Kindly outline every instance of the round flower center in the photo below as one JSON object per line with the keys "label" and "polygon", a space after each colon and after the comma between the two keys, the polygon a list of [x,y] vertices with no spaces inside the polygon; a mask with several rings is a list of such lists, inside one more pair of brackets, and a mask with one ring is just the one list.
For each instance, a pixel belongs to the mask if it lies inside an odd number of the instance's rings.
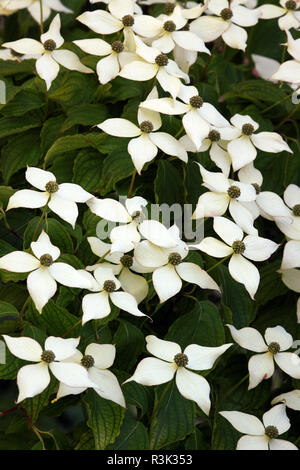
{"label": "round flower center", "polygon": [[300,216],[300,204],[298,204],[294,206],[293,209],[293,214],[296,216]]}
{"label": "round flower center", "polygon": [[182,260],[182,258],[180,254],[175,252],[169,255],[168,260],[171,265],[176,266],[180,264]]}
{"label": "round flower center", "polygon": [[46,40],[43,44],[44,49],[47,51],[52,51],[56,49],[56,44],[54,40],[50,39]]}
{"label": "round flower center", "polygon": [[103,287],[104,290],[109,293],[114,292],[116,289],[116,285],[114,281],[108,280],[104,282]]}
{"label": "round flower center", "polygon": [[121,264],[126,268],[130,268],[133,264],[133,257],[129,255],[125,254],[126,255],[123,255],[120,259]]}
{"label": "round flower center", "polygon": [[114,41],[111,45],[112,50],[117,53],[119,53],[123,52],[124,48],[124,44],[120,41]]}
{"label": "round flower center", "polygon": [[53,263],[53,259],[51,255],[49,254],[45,254],[40,257],[40,262],[42,266],[46,266],[47,267],[51,266]]}
{"label": "round flower center", "polygon": [[47,363],[48,364],[52,363],[55,359],[55,355],[52,351],[48,350],[46,350],[42,353],[41,358],[42,361]]}
{"label": "round flower center", "polygon": [[140,125],[140,130],[145,133],[151,133],[153,131],[154,127],[152,123],[150,122],[152,121],[143,121]]}
{"label": "round flower center", "polygon": [[165,4],[165,10],[167,14],[169,14],[173,13],[174,10],[176,5],[173,3],[168,2],[168,3]]}
{"label": "round flower center", "polygon": [[220,140],[220,134],[219,132],[215,130],[211,130],[208,135],[209,140],[212,142],[216,142]]}
{"label": "round flower center", "polygon": [[257,183],[253,183],[252,186],[255,188],[256,194],[260,194],[261,190],[261,188]]}
{"label": "round flower center", "polygon": [[231,199],[235,199],[239,197],[241,194],[240,188],[236,186],[231,186],[227,191],[228,194]]}
{"label": "round flower center", "polygon": [[45,188],[47,192],[52,194],[53,193],[57,192],[59,188],[57,183],[55,182],[57,181],[51,181],[46,184]]}
{"label": "round flower center", "polygon": [[233,15],[232,10],[229,8],[225,8],[221,11],[220,16],[221,16],[223,20],[227,21],[231,19]]}
{"label": "round flower center", "polygon": [[133,16],[129,15],[125,15],[122,19],[122,24],[123,22],[124,27],[129,27],[133,26],[134,22],[134,20]]}
{"label": "round flower center", "polygon": [[268,346],[269,351],[273,354],[273,355],[278,353],[280,351],[280,347],[279,343],[275,342],[271,342]]}
{"label": "round flower center", "polygon": [[159,66],[164,66],[168,65],[169,60],[166,54],[159,54],[155,59],[156,64]]}
{"label": "round flower center", "polygon": [[265,435],[271,439],[275,439],[279,436],[279,432],[277,428],[274,426],[270,425],[265,428]]}
{"label": "round flower center", "polygon": [[235,254],[243,254],[246,248],[244,242],[239,240],[235,241],[234,241],[232,245],[232,248]]}
{"label": "round flower center", "polygon": [[174,356],[174,360],[175,364],[179,367],[183,367],[187,366],[188,362],[188,356],[182,353],[179,353]]}
{"label": "round flower center", "polygon": [[249,136],[253,134],[254,130],[254,128],[252,124],[248,123],[247,123],[242,126],[242,133],[245,135]]}
{"label": "round flower center", "polygon": [[163,26],[163,29],[168,32],[174,32],[176,30],[176,26],[174,22],[172,21],[166,21]]}
{"label": "round flower center", "polygon": [[285,4],[286,9],[291,10],[295,10],[297,6],[296,1],[292,0],[288,0]]}
{"label": "round flower center", "polygon": [[200,108],[203,104],[203,99],[198,95],[191,97],[190,100],[190,105],[195,108]]}
{"label": "round flower center", "polygon": [[81,360],[81,364],[87,369],[88,369],[94,366],[95,362],[93,357],[90,355],[84,355]]}

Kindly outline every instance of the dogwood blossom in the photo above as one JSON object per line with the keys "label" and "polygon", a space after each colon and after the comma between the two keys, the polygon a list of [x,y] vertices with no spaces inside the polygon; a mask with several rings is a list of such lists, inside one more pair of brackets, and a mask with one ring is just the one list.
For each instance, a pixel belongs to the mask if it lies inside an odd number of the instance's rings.
{"label": "dogwood blossom", "polygon": [[293,28],[298,29],[300,25],[300,19],[299,2],[292,0],[279,0],[280,7],[279,5],[267,4],[261,5],[258,9],[261,19],[268,19],[279,18],[278,23],[280,29],[285,31]]}
{"label": "dogwood blossom", "polygon": [[64,42],[64,40],[60,33],[61,22],[59,14],[54,17],[50,25],[48,32],[41,35],[40,42],[36,40],[28,38],[22,39],[16,41],[3,43],[2,47],[10,48],[19,53],[28,55],[30,58],[32,57],[36,58],[36,70],[38,74],[46,83],[47,91],[50,88],[53,81],[57,76],[59,72],[59,64],[70,70],[75,70],[84,73],[94,73],[93,70],[83,65],[80,61],[76,54],[71,51],[64,49],[60,49]]}
{"label": "dogwood blossom", "polygon": [[234,340],[242,347],[260,354],[256,354],[251,357],[248,364],[249,374],[249,390],[254,388],[262,382],[262,380],[270,378],[273,374],[275,369],[274,362],[287,374],[295,378],[300,378],[300,359],[297,354],[289,352],[284,352],[290,349],[293,343],[293,338],[282,326],[278,326],[266,329],[263,337],[259,331],[251,327],[246,327],[238,330],[232,325],[227,325]]}
{"label": "dogwood blossom", "polygon": [[59,258],[60,254],[59,248],[53,245],[50,240],[48,234],[42,231],[37,241],[31,243],[30,245],[33,255],[29,253],[20,251],[14,251],[5,255],[0,258],[0,269],[18,273],[30,273],[27,278],[27,289],[37,309],[41,314],[43,308],[54,295],[57,289],[57,282],[65,286],[85,289],[90,287],[91,283],[74,268],[67,263],[59,262],[54,262]]}
{"label": "dogwood blossom", "polygon": [[47,205],[51,210],[64,220],[71,224],[74,229],[78,214],[77,202],[83,203],[88,201],[93,196],[76,184],[70,183],[57,184],[55,175],[52,172],[33,167],[27,167],[25,175],[26,180],[33,186],[43,192],[25,189],[18,191],[11,196],[8,203],[7,210],[21,207],[32,208],[40,208]]}
{"label": "dogwood blossom", "polygon": [[300,38],[295,40],[293,38],[290,32],[286,30],[287,38],[287,50],[293,59],[282,63],[277,71],[270,77],[274,80],[278,80],[283,81],[294,84],[299,87],[300,81]]}
{"label": "dogwood blossom", "polygon": [[248,235],[244,238],[243,232],[241,228],[230,220],[223,217],[214,217],[213,227],[215,231],[225,243],[211,237],[204,238],[200,243],[195,246],[202,251],[212,256],[219,258],[231,256],[228,266],[229,271],[232,277],[238,282],[243,284],[253,300],[258,287],[260,279],[260,275],[258,270],[255,265],[248,261],[248,259],[255,261],[263,261],[269,258],[277,249],[278,245],[272,241],[258,236]]}
{"label": "dogwood blossom", "polygon": [[[78,350],[71,356],[64,360],[67,364],[78,364],[86,369],[90,380],[96,393],[105,399],[110,400],[125,408],[125,401],[123,393],[116,377],[108,368],[112,366],[115,360],[116,350],[115,346],[111,344],[102,344],[92,343],[87,346],[84,355]],[[57,394],[57,400],[71,394],[76,395],[85,391],[88,387],[71,387],[61,381],[59,387]]]}
{"label": "dogwood blossom", "polygon": [[292,390],[292,391],[285,393],[279,395],[272,400],[271,404],[274,405],[279,403],[283,403],[287,406],[286,407],[290,408],[294,410],[300,411],[300,390]]}
{"label": "dogwood blossom", "polygon": [[90,387],[94,385],[89,378],[87,371],[83,366],[78,364],[65,362],[65,359],[74,354],[79,343],[80,338],[73,338],[65,339],[52,336],[47,338],[43,349],[37,341],[28,337],[14,337],[3,335],[5,341],[8,348],[13,355],[23,360],[33,362],[34,364],[24,366],[18,371],[17,378],[17,383],[19,390],[19,395],[16,403],[19,403],[25,399],[33,397],[43,392],[48,386],[50,382],[50,378],[49,369],[56,378],[71,387]]}
{"label": "dogwood blossom", "polygon": [[229,343],[218,347],[206,347],[195,344],[191,344],[185,348],[183,353],[181,348],[177,343],[160,339],[153,335],[150,335],[145,338],[147,343],[146,346],[148,352],[156,357],[152,358],[145,358],[139,363],[132,377],[131,377],[123,383],[134,381],[146,386],[159,385],[170,381],[175,377],[177,387],[182,396],[190,400],[195,401],[205,414],[209,414],[211,404],[210,399],[210,387],[208,381],[202,376],[192,371],[198,371],[211,369],[216,361],[233,343]]}
{"label": "dogwood blossom", "polygon": [[284,404],[280,404],[273,407],[263,415],[262,422],[255,416],[245,413],[237,411],[225,411],[219,412],[222,416],[230,422],[234,428],[245,435],[240,438],[237,444],[236,450],[298,450],[296,446],[287,440],[278,439],[279,436],[287,431],[290,427],[290,421],[286,414],[286,408]]}

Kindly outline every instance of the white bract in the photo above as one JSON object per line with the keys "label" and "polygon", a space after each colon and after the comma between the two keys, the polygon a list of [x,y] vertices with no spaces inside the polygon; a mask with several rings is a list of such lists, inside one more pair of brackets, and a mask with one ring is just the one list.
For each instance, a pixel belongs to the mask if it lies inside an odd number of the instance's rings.
{"label": "white bract", "polygon": [[51,336],[47,338],[43,349],[37,341],[28,337],[18,337],[18,338],[2,335],[8,348],[13,355],[23,360],[36,363],[24,366],[18,371],[17,378],[17,383],[19,390],[19,395],[16,403],[19,403],[25,399],[33,397],[43,392],[49,384],[51,379],[49,369],[58,380],[71,387],[90,387],[94,385],[90,379],[86,370],[82,365],[65,362],[63,361],[74,354],[79,343],[80,338],[73,338],[65,339]]}
{"label": "white bract", "polygon": [[[123,393],[116,377],[108,368],[112,366],[115,360],[116,350],[115,346],[111,344],[100,344],[92,343],[87,346],[84,355],[78,350],[70,357],[64,360],[65,363],[70,364],[77,364],[86,369],[90,380],[94,384],[93,388],[102,398],[110,400],[118,404],[123,407],[125,407],[125,401]],[[86,385],[80,388],[76,387],[71,387],[63,382],[60,382],[59,388],[57,394],[57,399],[58,399],[71,394],[76,395],[83,392],[87,389]]]}
{"label": "white bract", "polygon": [[83,326],[87,322],[93,319],[99,319],[104,318],[110,314],[111,310],[110,301],[117,307],[135,316],[145,316],[138,308],[136,298],[127,292],[117,292],[121,287],[120,281],[116,278],[111,267],[104,264],[104,266],[99,265],[99,267],[93,271],[94,277],[88,272],[80,271],[83,276],[85,272],[85,277],[92,286],[88,289],[94,292],[93,293],[85,295],[82,300],[82,307],[83,313],[82,322]]}
{"label": "white bract", "polygon": [[232,424],[231,425],[241,433],[246,435],[240,438],[237,444],[236,450],[298,450],[296,446],[287,440],[277,438],[279,436],[287,431],[290,427],[290,421],[286,414],[286,408],[284,404],[280,404],[275,406],[265,413],[262,418],[262,422],[255,416],[245,413],[237,411],[223,411],[219,413]]}
{"label": "white bract", "polygon": [[292,409],[295,410],[300,411],[300,391],[299,389],[297,390],[293,390],[289,392],[281,394],[274,398],[271,403],[273,405],[280,403],[284,403],[287,407]]}
{"label": "white bract", "polygon": [[74,268],[68,264],[61,262],[55,262],[60,255],[60,250],[52,244],[48,235],[43,230],[37,240],[30,245],[33,255],[29,253],[20,251],[14,251],[0,258],[0,269],[18,273],[30,273],[27,278],[27,289],[37,309],[41,314],[43,308],[56,292],[57,288],[57,282],[65,286],[86,289],[91,287],[91,282],[84,277]]}
{"label": "white bract", "polygon": [[60,33],[60,28],[61,26],[59,14],[54,17],[50,25],[48,32],[41,35],[40,42],[36,40],[28,38],[20,39],[16,41],[3,43],[2,47],[10,48],[19,53],[27,55],[30,58],[36,58],[36,70],[38,74],[46,83],[47,91],[50,88],[53,81],[57,76],[59,72],[59,64],[70,70],[75,70],[84,73],[94,73],[93,70],[83,65],[80,61],[76,54],[71,51],[64,49],[60,49],[64,42],[64,40]]}
{"label": "white bract", "polygon": [[[41,19],[41,15],[43,21],[46,21],[50,16],[52,10],[63,13],[73,13],[72,10],[64,6],[60,0],[42,0],[42,2],[39,0],[6,0],[6,2],[0,2],[0,6],[5,3],[5,8],[9,15],[9,12],[13,13],[17,10],[27,8],[29,12],[36,22],[40,23]],[[42,15],[41,14],[41,2],[42,4]],[[0,12],[2,14],[6,13]]]}
{"label": "white bract", "polygon": [[247,40],[247,33],[243,27],[253,26],[258,22],[259,16],[259,12],[256,10],[250,9],[245,6],[241,5],[237,2],[230,4],[228,0],[210,0],[208,3],[208,8],[210,12],[218,16],[209,15],[203,16],[195,20],[191,24],[191,31],[197,34],[206,42],[212,41],[221,36],[224,41],[228,46],[245,51]]}
{"label": "white bract", "polygon": [[[126,119],[120,118],[116,118],[108,119],[97,126],[108,134],[119,137],[131,137],[128,146],[128,151],[132,159],[134,165],[139,174],[146,163],[151,161],[157,154],[159,149],[169,155],[176,156],[185,162],[187,162],[188,157],[185,149],[181,143],[171,135],[165,132],[156,132],[162,125],[160,116],[158,112],[150,111],[139,107],[137,117],[139,126]],[[157,96],[157,91],[155,88],[148,97]]]}
{"label": "white bract", "polygon": [[216,360],[230,347],[232,343],[225,344],[218,347],[206,347],[195,344],[191,344],[185,348],[183,352],[180,346],[176,343],[159,339],[155,336],[151,335],[146,337],[146,347],[149,353],[155,356],[155,358],[147,358],[142,360],[138,365],[132,377],[124,382],[134,381],[143,385],[150,386],[163,384],[170,381],[175,377],[177,387],[182,396],[190,400],[195,401],[205,414],[209,414],[211,404],[210,399],[210,387],[208,382],[204,377],[193,372],[191,370],[197,371],[208,370],[212,368]]}
{"label": "white bract", "polygon": [[196,247],[202,251],[214,257],[221,258],[231,256],[228,266],[229,271],[232,277],[238,282],[243,284],[253,300],[259,285],[260,277],[259,272],[255,265],[247,260],[258,261],[266,261],[276,250],[279,246],[272,241],[264,238],[252,235],[248,235],[244,238],[243,230],[237,225],[231,221],[223,217],[214,217],[214,221],[213,226],[216,233],[222,238],[223,242],[211,237],[204,238]]}
{"label": "white bract", "polygon": [[293,344],[293,337],[281,326],[267,328],[263,337],[259,331],[251,327],[246,327],[238,330],[232,325],[227,325],[231,332],[232,337],[241,347],[260,354],[256,354],[251,357],[248,364],[249,376],[249,390],[254,388],[264,380],[270,378],[273,374],[275,369],[274,362],[287,374],[292,377],[298,379],[300,378],[300,359],[297,354],[285,351],[291,348]]}
{"label": "white bract", "polygon": [[280,29],[285,31],[293,28],[298,29],[300,25],[300,13],[299,8],[300,6],[298,0],[280,0],[279,2],[281,6],[278,5],[268,4],[261,5],[258,9],[261,19],[268,19],[279,18],[278,23]]}
{"label": "white bract", "polygon": [[274,80],[284,81],[299,86],[300,82],[300,38],[295,40],[293,38],[290,32],[286,30],[287,38],[287,50],[293,59],[285,62],[280,65],[278,70],[270,77]]}
{"label": "white bract", "polygon": [[94,196],[83,189],[78,184],[68,183],[57,184],[55,175],[52,172],[33,167],[27,167],[25,175],[26,180],[33,186],[43,192],[25,189],[18,191],[11,196],[8,203],[7,210],[21,207],[34,209],[43,207],[47,205],[51,210],[64,220],[71,224],[74,229],[78,214],[78,208],[76,203],[85,203]]}

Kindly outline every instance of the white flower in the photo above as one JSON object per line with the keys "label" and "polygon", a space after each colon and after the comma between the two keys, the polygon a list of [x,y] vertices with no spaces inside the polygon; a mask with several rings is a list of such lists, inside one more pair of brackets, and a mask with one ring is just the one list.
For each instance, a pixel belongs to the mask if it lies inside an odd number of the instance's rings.
{"label": "white flower", "polygon": [[132,377],[124,382],[134,381],[147,386],[158,385],[171,381],[176,374],[176,384],[181,395],[187,399],[195,401],[205,414],[209,414],[211,404],[210,399],[210,387],[208,381],[202,376],[190,371],[189,369],[197,371],[211,369],[218,358],[230,347],[232,343],[225,344],[218,347],[205,347],[195,344],[191,344],[185,348],[183,354],[180,346],[176,343],[159,339],[155,336],[151,335],[146,337],[146,347],[149,353],[157,357],[143,359],[138,365]]}
{"label": "white flower", "polygon": [[286,244],[285,244],[282,261],[281,266],[281,270],[296,268],[300,268],[300,241],[289,240]]}
{"label": "white flower", "polygon": [[[40,0],[8,0],[5,2],[0,2],[0,8],[2,3],[6,3],[5,8],[13,13],[19,9],[27,8],[29,12],[36,22],[40,24],[41,18]],[[52,10],[63,13],[73,13],[72,10],[64,6],[60,0],[42,0],[42,9],[43,19],[44,23],[50,16]]]}
{"label": "white flower", "polygon": [[[119,137],[135,137],[129,141],[128,147],[128,151],[132,159],[133,163],[139,174],[146,163],[151,161],[157,154],[158,148],[168,155],[176,156],[185,162],[187,162],[188,157],[185,149],[181,143],[168,133],[162,132],[156,132],[162,125],[159,113],[139,108],[137,117],[139,126],[126,119],[120,118],[116,118],[108,119],[98,125],[100,129],[109,134]],[[157,90],[154,89],[149,96],[157,96]]]}
{"label": "white flower", "polygon": [[57,184],[56,179],[53,173],[39,168],[31,167],[27,167],[25,175],[26,180],[33,186],[43,192],[25,189],[18,191],[11,196],[8,203],[7,210],[22,207],[35,209],[43,207],[46,205],[55,213],[64,220],[71,224],[74,229],[78,214],[78,210],[76,202],[83,203],[88,201],[93,196],[76,184],[70,183]]}
{"label": "white flower", "polygon": [[113,222],[117,222],[123,224],[112,229],[110,233],[110,237],[112,244],[110,248],[110,252],[121,252],[125,253],[132,250],[136,245],[140,241],[141,237],[137,229],[144,217],[143,208],[147,205],[147,201],[143,198],[136,195],[135,197],[126,199],[125,206],[119,202],[110,198],[107,198],[102,200],[95,198],[90,199],[87,204],[91,211],[93,213],[102,218]]}
{"label": "white flower", "polygon": [[[105,243],[97,237],[88,237],[87,240],[89,243],[93,253],[107,261],[116,265],[116,269],[113,269],[114,274],[117,274],[123,290],[129,293],[135,297],[138,303],[139,303],[146,298],[149,290],[149,285],[145,278],[131,271],[142,272],[147,272],[148,270],[139,265],[134,256],[118,252],[111,253],[111,249],[112,245]],[[88,271],[97,269],[99,264],[86,267]]]}
{"label": "white flower", "polygon": [[194,219],[205,217],[213,217],[223,215],[228,209],[235,222],[247,233],[253,235],[258,235],[257,229],[253,226],[254,218],[249,209],[242,205],[242,202],[253,202],[256,198],[256,191],[252,184],[242,183],[229,179],[222,173],[209,172],[198,163],[204,183],[202,185],[209,189],[210,191],[200,195],[195,211],[192,217]]}
{"label": "white flower", "polygon": [[39,76],[46,82],[47,90],[51,87],[52,82],[57,76],[59,72],[59,64],[70,70],[75,70],[84,73],[94,73],[93,70],[83,65],[80,61],[75,53],[65,49],[59,49],[62,45],[65,42],[60,33],[60,17],[58,13],[54,18],[50,24],[48,32],[41,35],[41,42],[28,38],[2,44],[2,47],[10,48],[19,53],[27,55],[31,58],[33,57],[37,59],[36,64],[36,69]]}
{"label": "white flower", "polygon": [[271,19],[279,17],[278,24],[281,30],[288,30],[292,28],[298,29],[300,25],[300,19],[299,2],[296,0],[280,0],[281,7],[276,5],[269,4],[261,5],[258,9],[261,19]]}
{"label": "white flower", "polygon": [[[285,270],[281,270],[277,271],[282,275],[282,281],[289,289],[294,291],[298,293],[300,293],[300,270],[298,269],[287,269]],[[297,308],[297,312],[298,322],[300,323],[299,318],[300,320],[300,306],[298,301]]]}
{"label": "white flower", "polygon": [[288,441],[281,439],[277,439],[278,436],[286,432],[290,427],[290,421],[286,414],[286,406],[280,403],[272,408],[263,415],[262,422],[255,416],[245,413],[237,411],[223,411],[219,413],[231,423],[234,428],[245,435],[239,439],[236,450],[298,450],[296,446]]}
{"label": "white flower", "polygon": [[279,395],[272,400],[271,404],[274,405],[280,403],[284,403],[287,407],[292,409],[295,410],[300,411],[300,390],[292,390],[292,391],[285,393]]}
{"label": "white flower", "polygon": [[119,75],[120,76],[127,79],[137,81],[146,81],[154,78],[155,77],[165,92],[169,92],[174,99],[179,95],[181,83],[180,79],[184,79],[187,84],[190,80],[189,76],[180,69],[174,60],[169,59],[166,54],[161,53],[159,49],[152,47],[146,45],[139,37],[135,37],[134,39],[136,43],[136,54],[141,58],[138,60],[134,60],[123,67]]}
{"label": "white flower", "polygon": [[251,327],[246,327],[238,330],[232,325],[227,325],[231,332],[233,338],[241,347],[261,354],[256,354],[251,357],[248,364],[249,376],[249,390],[254,388],[264,380],[270,378],[274,372],[274,362],[287,374],[296,379],[300,379],[300,359],[297,354],[289,352],[282,352],[291,348],[293,344],[293,337],[281,326],[272,327],[265,330],[264,338],[257,330]]}
{"label": "white flower", "polygon": [[57,289],[56,281],[65,286],[85,289],[91,286],[90,281],[86,279],[73,267],[65,263],[59,262],[55,262],[60,255],[60,250],[52,244],[48,235],[43,230],[37,241],[30,244],[33,255],[26,252],[18,251],[14,251],[0,258],[0,269],[20,273],[25,273],[30,272],[27,278],[27,289],[35,305],[37,310],[41,313],[44,306],[54,295]]}
{"label": "white flower", "polygon": [[258,75],[262,78],[266,80],[270,80],[271,81],[276,82],[278,81],[271,78],[275,72],[277,72],[280,65],[280,62],[271,58],[256,54],[252,54],[251,56],[255,66],[255,70]]}
{"label": "white flower", "polygon": [[293,60],[289,60],[285,62],[280,65],[278,70],[273,74],[271,78],[275,80],[283,81],[294,84],[298,86],[300,83],[300,38],[295,40],[293,38],[290,32],[286,30],[287,38],[287,49],[289,53],[293,58]]}
{"label": "white flower", "polygon": [[19,390],[19,395],[16,403],[19,403],[25,399],[33,397],[41,393],[46,389],[50,382],[50,378],[49,369],[57,379],[71,387],[90,387],[94,385],[89,379],[86,369],[81,365],[63,362],[67,358],[75,353],[80,338],[73,338],[65,339],[51,336],[46,339],[44,349],[44,351],[39,343],[33,339],[28,337],[11,337],[3,334],[3,336],[8,348],[13,355],[23,360],[33,362],[36,364],[26,365],[19,370],[17,377],[17,383]]}
{"label": "white flower", "polygon": [[[255,190],[257,195],[261,195],[261,187],[263,183],[263,178],[262,174],[259,170],[255,168],[252,162],[240,169],[238,173],[238,177],[241,182],[247,184],[251,184]],[[258,218],[260,215],[264,216],[263,212],[260,208],[256,201],[244,201],[240,203],[250,211],[254,219]]]}
{"label": "white flower", "polygon": [[265,152],[277,153],[283,151],[293,153],[286,142],[285,142],[280,135],[274,132],[262,132],[255,134],[254,132],[258,129],[259,125],[248,115],[235,114],[230,120],[233,126],[235,126],[238,133],[237,137],[229,142],[227,149],[232,161],[233,170],[236,171],[251,162],[256,158],[257,152],[256,148],[257,148]]}
{"label": "white flower", "polygon": [[203,289],[207,289],[220,290],[215,281],[202,269],[196,263],[186,262],[182,261],[188,254],[188,248],[186,244],[180,240],[178,233],[177,235],[178,228],[174,226],[169,229],[169,233],[174,235],[174,240],[176,240],[176,246],[169,248],[162,248],[146,240],[139,243],[135,249],[135,257],[140,265],[153,269],[153,274],[152,279],[154,287],[160,299],[160,302],[164,302],[178,293],[182,287],[182,280],[187,282],[196,284]]}
{"label": "white flower", "polygon": [[206,42],[212,41],[221,36],[226,44],[233,48],[236,48],[245,51],[247,39],[247,33],[242,27],[254,26],[258,22],[259,16],[259,11],[250,9],[245,6],[238,4],[229,4],[229,0],[210,0],[208,3],[208,8],[215,16],[203,16],[195,20],[191,24],[191,30],[197,34]]}
{"label": "white flower", "polygon": [[82,302],[82,307],[83,313],[82,322],[83,326],[87,322],[93,319],[99,319],[104,318],[110,314],[111,310],[110,301],[117,307],[135,316],[145,316],[138,308],[136,298],[127,292],[116,292],[121,288],[121,283],[115,276],[112,269],[106,265],[100,266],[94,270],[94,277],[89,273],[85,271],[85,277],[92,285],[92,287],[88,289],[94,292],[84,296]]}
{"label": "white flower", "polygon": [[[87,346],[84,355],[78,350],[64,361],[69,364],[71,363],[78,364],[86,369],[90,380],[94,385],[94,390],[102,397],[118,404],[123,407],[125,407],[125,400],[120,386],[117,379],[113,373],[107,369],[112,366],[115,359],[116,349],[114,345],[110,344],[100,344],[92,343]],[[56,398],[58,399],[71,394],[76,395],[83,392],[88,388],[84,386],[80,388],[71,387],[62,382],[61,381]]]}
{"label": "white flower", "polygon": [[215,231],[225,242],[220,241],[212,237],[204,238],[196,247],[211,256],[219,258],[231,256],[228,266],[229,271],[232,277],[238,282],[243,284],[253,300],[258,287],[260,279],[260,275],[258,270],[255,265],[248,261],[248,259],[255,261],[265,261],[275,252],[279,245],[270,240],[256,236],[248,235],[244,238],[243,232],[240,227],[231,221],[223,217],[214,217],[214,221],[213,225]]}
{"label": "white flower", "polygon": [[196,147],[196,151],[200,151],[202,140],[207,137],[211,129],[211,125],[219,128],[228,128],[224,129],[223,138],[228,137],[228,139],[234,138],[237,134],[233,127],[234,134],[233,135],[228,122],[213,105],[205,102],[199,95],[197,88],[193,86],[185,86],[181,83],[178,97],[185,103],[169,98],[150,98],[140,104],[141,108],[151,110],[155,112],[159,112],[163,114],[176,115],[184,114],[182,121],[185,131]]}

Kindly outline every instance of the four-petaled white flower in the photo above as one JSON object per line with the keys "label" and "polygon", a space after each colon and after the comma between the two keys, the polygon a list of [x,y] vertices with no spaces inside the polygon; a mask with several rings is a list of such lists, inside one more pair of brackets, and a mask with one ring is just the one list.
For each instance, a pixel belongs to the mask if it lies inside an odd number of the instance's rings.
{"label": "four-petaled white flower", "polygon": [[232,424],[231,425],[241,433],[245,435],[240,438],[237,444],[236,450],[298,450],[297,446],[286,440],[278,439],[278,436],[286,432],[290,427],[290,421],[286,414],[286,407],[283,403],[275,406],[265,413],[262,418],[262,422],[255,416],[238,411],[223,411],[219,413]]}
{"label": "four-petaled white flower", "polygon": [[289,392],[281,394],[274,398],[271,403],[273,405],[280,403],[285,403],[286,407],[290,408],[294,410],[300,411],[300,391],[298,388],[297,390],[293,390]]}
{"label": "four-petaled white flower", "polygon": [[[113,365],[116,353],[116,349],[114,345],[110,344],[100,344],[92,343],[87,346],[84,355],[78,350],[71,356],[64,360],[64,362],[69,364],[71,363],[78,364],[86,369],[90,380],[94,384],[93,388],[102,398],[110,400],[118,404],[123,407],[125,407],[125,401],[123,393],[116,377],[112,372],[107,369]],[[58,399],[71,394],[76,395],[83,392],[87,389],[86,385],[80,388],[76,387],[71,387],[63,382],[60,383],[56,398]]]}
{"label": "four-petaled white flower", "polygon": [[182,349],[177,343],[160,339],[153,335],[146,336],[146,347],[149,353],[155,356],[155,358],[145,358],[139,363],[132,377],[124,382],[134,381],[143,385],[150,386],[163,384],[172,380],[175,374],[176,386],[183,397],[195,401],[205,414],[209,414],[211,405],[210,398],[210,387],[208,381],[203,377],[190,370],[197,371],[208,370],[212,368],[215,362],[233,343],[229,343],[218,347],[206,347],[195,344],[191,344],[186,347],[182,354]]}
{"label": "four-petaled white flower", "polygon": [[[63,13],[73,13],[72,10],[64,6],[60,0],[7,0],[4,2],[0,2],[0,8],[4,4],[7,13],[2,12],[0,10],[0,14],[9,14],[9,12],[13,13],[18,10],[26,8],[37,23],[40,23],[41,19],[41,12],[43,23],[48,19],[50,15],[52,10]],[[42,6],[42,13],[41,10],[41,4]]]}
{"label": "four-petaled white flower", "polygon": [[8,203],[7,210],[22,207],[35,209],[43,207],[46,205],[55,213],[64,220],[71,224],[74,229],[78,214],[77,203],[85,203],[94,196],[89,193],[76,184],[70,183],[57,184],[55,175],[51,172],[43,170],[39,168],[32,167],[28,167],[25,174],[26,180],[33,186],[43,192],[25,189],[18,191],[11,196]]}
{"label": "four-petaled white flower", "polygon": [[53,81],[57,76],[59,72],[59,64],[70,70],[75,70],[84,73],[94,73],[94,71],[82,64],[76,54],[68,50],[60,48],[64,42],[64,40],[60,33],[61,22],[59,14],[54,17],[50,25],[48,32],[41,35],[40,42],[36,40],[28,38],[20,39],[16,41],[3,43],[2,47],[10,48],[17,52],[17,53],[24,54],[30,58],[36,58],[36,70],[38,74],[46,83],[47,91],[50,88]]}
{"label": "four-petaled white flower", "polygon": [[227,325],[231,332],[233,338],[241,347],[261,354],[256,354],[251,357],[248,364],[249,374],[249,390],[254,388],[264,380],[270,378],[273,374],[275,369],[274,362],[286,373],[292,377],[298,379],[300,378],[300,359],[297,354],[285,351],[291,348],[293,344],[293,338],[282,326],[278,326],[266,329],[263,337],[259,331],[251,327],[246,327],[238,330],[232,325]]}
{"label": "four-petaled white flower", "polygon": [[248,259],[255,261],[265,261],[275,252],[279,245],[268,239],[252,235],[247,235],[244,239],[244,234],[240,227],[231,221],[223,217],[214,217],[214,222],[213,224],[215,232],[222,238],[223,242],[211,237],[204,238],[196,247],[202,251],[212,256],[219,258],[231,256],[228,266],[229,271],[232,277],[238,282],[243,284],[253,300],[258,287],[260,279],[260,275],[258,270],[255,265],[251,263]]}
{"label": "four-petaled white flower", "polygon": [[265,4],[258,7],[257,11],[258,10],[260,14],[260,19],[271,19],[279,17],[278,24],[281,30],[286,31],[293,28],[298,29],[300,25],[300,10],[299,12],[300,5],[297,0],[280,0],[279,2],[281,6],[269,4]]}
{"label": "four-petaled white flower", "polygon": [[2,335],[8,348],[13,355],[23,360],[36,363],[24,366],[18,371],[17,378],[17,383],[19,390],[19,395],[16,403],[19,403],[25,399],[33,397],[41,393],[46,389],[50,382],[50,378],[49,369],[58,380],[71,387],[90,387],[95,385],[89,378],[87,370],[81,365],[65,362],[66,359],[74,354],[79,343],[80,338],[72,338],[66,339],[50,336],[45,340],[44,351],[36,340],[28,337],[13,337]]}
{"label": "four-petaled white flower", "polygon": [[43,308],[54,295],[57,289],[57,282],[65,286],[86,289],[91,287],[91,282],[84,277],[74,267],[62,262],[55,262],[60,255],[60,249],[52,244],[48,235],[43,230],[37,241],[30,244],[33,255],[29,253],[20,251],[14,251],[0,258],[0,269],[18,273],[25,273],[30,272],[27,278],[27,289],[38,311],[41,313]]}
{"label": "four-petaled white flower", "polygon": [[284,81],[299,86],[300,84],[300,38],[294,40],[290,32],[286,30],[287,38],[287,50],[293,59],[287,61],[282,63],[277,71],[270,77],[274,80]]}

